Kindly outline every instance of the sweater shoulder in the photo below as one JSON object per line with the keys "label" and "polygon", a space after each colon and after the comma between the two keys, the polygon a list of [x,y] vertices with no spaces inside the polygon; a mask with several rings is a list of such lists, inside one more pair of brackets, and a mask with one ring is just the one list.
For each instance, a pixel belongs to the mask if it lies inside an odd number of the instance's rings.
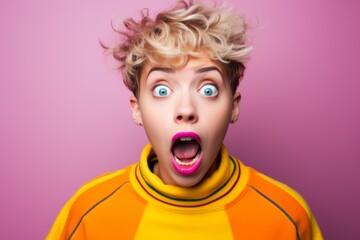
{"label": "sweater shoulder", "polygon": [[285,206],[287,205],[296,208],[303,209],[309,217],[312,215],[309,207],[307,203],[300,193],[295,190],[289,186],[281,182],[263,174],[255,170],[250,168],[250,178],[248,184],[249,187],[256,191],[262,196],[270,201],[272,201],[280,206]]}
{"label": "sweater shoulder", "polygon": [[64,206],[58,215],[46,239],[62,239],[69,235],[71,229],[76,229],[78,224],[84,215],[96,206],[129,183],[129,177],[131,169],[135,165],[131,165],[127,167],[117,171],[107,173],[99,176],[87,182],[80,187],[72,197]]}
{"label": "sweater shoulder", "polygon": [[74,195],[73,198],[74,198],[73,209],[75,204],[75,206],[92,204],[97,202],[109,195],[129,182],[129,176],[132,166],[127,167],[113,172],[106,173],[92,179],[81,186]]}
{"label": "sweater shoulder", "polygon": [[249,189],[253,192],[253,195],[258,195],[257,199],[262,199],[262,202],[267,202],[267,205],[272,205],[277,212],[287,218],[296,228],[298,239],[323,239],[317,222],[312,213],[309,206],[303,197],[295,190],[287,185],[265,175],[255,170],[250,169],[250,178],[248,184]]}

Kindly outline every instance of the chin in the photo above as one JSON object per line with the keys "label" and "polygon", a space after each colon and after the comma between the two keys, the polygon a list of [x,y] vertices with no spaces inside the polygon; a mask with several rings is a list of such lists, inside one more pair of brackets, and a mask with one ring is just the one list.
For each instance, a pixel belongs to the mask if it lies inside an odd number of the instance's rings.
{"label": "chin", "polygon": [[202,181],[202,177],[196,176],[178,176],[172,180],[174,181],[173,185],[181,187],[193,187],[197,185]]}

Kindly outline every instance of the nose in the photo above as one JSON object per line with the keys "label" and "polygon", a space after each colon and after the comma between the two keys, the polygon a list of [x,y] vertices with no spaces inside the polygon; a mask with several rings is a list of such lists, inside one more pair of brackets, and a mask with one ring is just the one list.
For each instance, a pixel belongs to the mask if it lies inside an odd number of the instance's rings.
{"label": "nose", "polygon": [[175,114],[174,118],[175,122],[180,123],[194,123],[198,121],[198,116],[194,100],[192,99],[191,95],[183,94],[177,101],[177,103],[175,109]]}

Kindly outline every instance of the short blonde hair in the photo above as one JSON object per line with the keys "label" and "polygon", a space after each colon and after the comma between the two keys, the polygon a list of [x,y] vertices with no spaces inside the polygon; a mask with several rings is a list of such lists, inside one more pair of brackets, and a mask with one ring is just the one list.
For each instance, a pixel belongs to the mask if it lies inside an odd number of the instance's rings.
{"label": "short blonde hair", "polygon": [[148,9],[141,10],[141,19],[136,21],[132,18],[125,19],[123,23],[124,29],[114,29],[120,36],[120,42],[113,47],[102,46],[110,52],[119,63],[119,67],[122,72],[125,85],[137,96],[139,89],[139,80],[142,69],[146,62],[157,63],[157,59],[168,59],[176,62],[172,67],[179,68],[183,66],[187,63],[189,57],[198,57],[203,51],[213,60],[220,62],[223,66],[229,80],[232,91],[235,92],[240,80],[243,76],[245,68],[244,64],[248,59],[248,54],[251,48],[248,42],[247,33],[247,24],[243,15],[234,11],[231,7],[227,7],[223,4],[211,6],[193,1],[188,2],[181,0],[170,10],[161,12],[153,19],[149,17]]}

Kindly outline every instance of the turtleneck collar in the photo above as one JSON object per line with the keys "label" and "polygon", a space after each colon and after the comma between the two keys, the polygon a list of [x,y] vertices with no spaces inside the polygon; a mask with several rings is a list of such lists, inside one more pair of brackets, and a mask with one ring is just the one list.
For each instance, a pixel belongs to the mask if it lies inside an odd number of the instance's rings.
{"label": "turtleneck collar", "polygon": [[207,205],[216,201],[228,195],[240,179],[240,173],[241,163],[237,160],[229,156],[225,147],[223,145],[220,151],[220,161],[219,166],[213,174],[197,185],[193,187],[182,187],[164,184],[160,178],[152,172],[149,166],[149,160],[152,156],[153,151],[152,147],[149,143],[143,150],[140,161],[135,167],[131,176],[131,180],[136,191],[149,202],[160,202],[176,206],[191,207]]}

